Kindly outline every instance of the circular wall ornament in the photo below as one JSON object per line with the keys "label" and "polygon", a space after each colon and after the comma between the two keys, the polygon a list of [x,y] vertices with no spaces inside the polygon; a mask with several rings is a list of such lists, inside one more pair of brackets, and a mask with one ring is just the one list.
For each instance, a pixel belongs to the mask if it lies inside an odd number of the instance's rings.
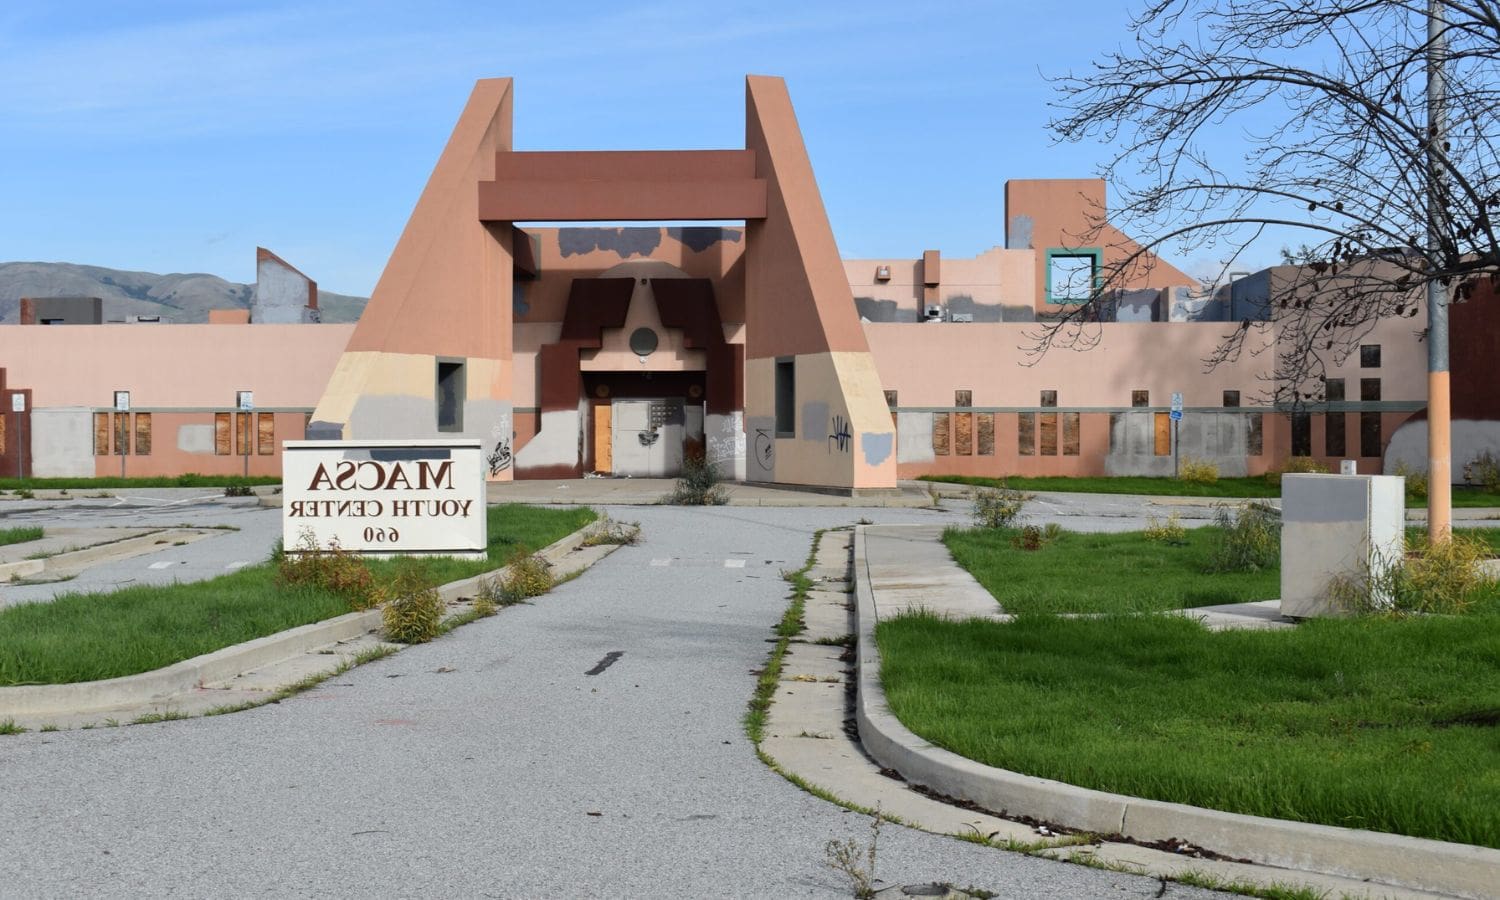
{"label": "circular wall ornament", "polygon": [[600,398],[607,398],[611,395],[610,386],[606,384],[598,384],[595,388],[595,395]]}
{"label": "circular wall ornament", "polygon": [[648,327],[641,327],[632,332],[629,339],[629,346],[632,352],[641,357],[648,356],[658,348],[658,337],[655,331]]}
{"label": "circular wall ornament", "polygon": [[688,391],[689,398],[698,399],[702,397],[703,389],[700,385],[694,384],[689,386]]}

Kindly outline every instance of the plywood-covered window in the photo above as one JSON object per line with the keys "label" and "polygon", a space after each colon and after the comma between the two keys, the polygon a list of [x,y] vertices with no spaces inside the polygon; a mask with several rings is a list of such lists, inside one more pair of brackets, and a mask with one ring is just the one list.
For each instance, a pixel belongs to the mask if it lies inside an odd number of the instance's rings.
{"label": "plywood-covered window", "polygon": [[932,442],[934,454],[940,456],[950,455],[950,415],[946,413],[934,413],[932,427]]}
{"label": "plywood-covered window", "polygon": [[152,455],[152,413],[135,413],[135,455],[146,456]]}
{"label": "plywood-covered window", "polygon": [[1138,408],[1149,407],[1150,403],[1148,390],[1132,390],[1131,395],[1131,407]]}
{"label": "plywood-covered window", "polygon": [[215,455],[232,455],[232,429],[231,414],[227,412],[215,413]]}
{"label": "plywood-covered window", "polygon": [[115,413],[114,418],[114,455],[129,455],[131,442],[130,413]]}
{"label": "plywood-covered window", "polygon": [[966,412],[954,414],[954,447],[957,455],[965,456],[972,455],[973,447],[973,414]]}
{"label": "plywood-covered window", "polygon": [[1172,451],[1172,436],[1171,421],[1169,413],[1157,411],[1154,415],[1154,438],[1153,451],[1155,456],[1170,456]]}
{"label": "plywood-covered window", "polygon": [[1248,416],[1248,423],[1247,454],[1253,456],[1260,456],[1264,453],[1263,430],[1263,413],[1253,413]]}
{"label": "plywood-covered window", "polygon": [[979,413],[977,417],[977,451],[980,456],[993,456],[995,452],[994,443],[995,413]]}
{"label": "plywood-covered window", "polygon": [[1081,417],[1079,412],[1065,412],[1061,414],[1062,420],[1062,455],[1067,456],[1076,456],[1080,454],[1081,434]]}
{"label": "plywood-covered window", "polygon": [[972,390],[955,390],[955,407],[966,408],[972,406]]}
{"label": "plywood-covered window", "polygon": [[1241,405],[1240,400],[1240,392],[1237,390],[1223,390],[1223,401],[1222,405],[1227,408],[1237,408]]}
{"label": "plywood-covered window", "polygon": [[93,416],[93,439],[95,456],[109,456],[110,434],[110,414],[105,412],[96,412]]}
{"label": "plywood-covered window", "polygon": [[235,417],[235,455],[250,455],[252,451],[252,430],[253,414],[248,412],[236,412]]}
{"label": "plywood-covered window", "polygon": [[273,413],[260,411],[257,415],[257,427],[256,442],[258,455],[274,455],[276,447],[275,434],[275,417]]}
{"label": "plywood-covered window", "polygon": [[1024,456],[1031,456],[1036,454],[1036,413],[1018,413],[1017,431],[1018,439],[1018,454]]}
{"label": "plywood-covered window", "polygon": [[1038,417],[1038,447],[1039,455],[1048,456],[1054,456],[1058,454],[1058,413],[1041,413]]}

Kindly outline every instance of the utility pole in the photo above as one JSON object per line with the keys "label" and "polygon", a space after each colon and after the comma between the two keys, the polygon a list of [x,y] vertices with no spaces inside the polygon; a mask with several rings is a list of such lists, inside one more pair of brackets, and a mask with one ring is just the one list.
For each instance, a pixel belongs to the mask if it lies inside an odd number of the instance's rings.
{"label": "utility pole", "polygon": [[[1451,536],[1451,500],[1452,466],[1448,310],[1448,289],[1435,278],[1427,284],[1428,329],[1428,525],[1429,544],[1445,541]],[[1443,215],[1443,155],[1446,131],[1445,71],[1446,39],[1441,0],[1429,0],[1428,17],[1427,80],[1428,128],[1427,167],[1427,250],[1435,256],[1441,252],[1441,223]]]}

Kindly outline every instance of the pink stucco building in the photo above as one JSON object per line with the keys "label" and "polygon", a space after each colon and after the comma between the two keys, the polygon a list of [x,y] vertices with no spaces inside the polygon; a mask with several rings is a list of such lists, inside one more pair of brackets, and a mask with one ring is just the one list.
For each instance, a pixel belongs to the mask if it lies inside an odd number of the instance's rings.
{"label": "pink stucco building", "polygon": [[[478,82],[358,325],[317,325],[316,284],[271,253],[258,255],[259,301],[251,311],[223,311],[207,325],[0,326],[0,393],[25,395],[24,413],[5,405],[0,475],[22,466],[35,475],[279,472],[279,441],[307,436],[361,439],[467,436],[485,441],[492,479],[607,474],[672,475],[688,454],[701,454],[732,478],[861,492],[925,474],[1170,474],[1173,452],[1213,460],[1224,474],[1257,474],[1293,455],[1358,459],[1361,472],[1381,471],[1392,440],[1425,405],[1421,347],[1409,321],[1382,323],[1365,336],[1363,351],[1330,368],[1317,401],[1295,411],[1268,405],[1274,352],[1249,352],[1208,370],[1203,362],[1242,318],[1255,321],[1251,350],[1274,349],[1278,331],[1267,308],[1279,270],[1268,270],[1206,295],[1184,273],[1109,226],[1094,227],[1108,200],[1098,179],[1008,181],[998,246],[969,259],[926,249],[901,259],[847,260],[839,256],[786,88],[778,78],[750,77],[746,83],[746,146],[717,151],[519,153],[511,149],[512,82],[501,78]],[[1103,316],[1087,327],[1089,350],[1034,353],[1038,331],[1089,293],[1105,271],[1134,256]],[[1186,413],[1174,437],[1167,409],[1180,392]],[[654,223],[696,220],[744,224],[681,226]],[[1465,358],[1464,336],[1455,328],[1455,361]],[[1458,372],[1455,411],[1465,406]]]}

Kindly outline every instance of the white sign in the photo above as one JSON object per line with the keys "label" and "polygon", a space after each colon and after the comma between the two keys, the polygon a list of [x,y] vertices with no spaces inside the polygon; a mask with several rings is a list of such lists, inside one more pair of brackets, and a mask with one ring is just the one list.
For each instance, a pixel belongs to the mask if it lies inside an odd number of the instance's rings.
{"label": "white sign", "polygon": [[333,540],[343,549],[371,555],[420,554],[484,558],[487,541],[484,467],[480,440],[422,441],[286,441],[283,454],[283,545],[287,553],[305,549],[310,541],[325,550]]}
{"label": "white sign", "polygon": [[250,411],[254,409],[253,391],[236,391],[236,402],[237,408],[241,411]]}
{"label": "white sign", "polygon": [[130,408],[130,392],[118,390],[114,392],[114,407],[117,412],[128,412]]}
{"label": "white sign", "polygon": [[1183,409],[1183,395],[1179,392],[1174,392],[1171,396],[1171,410],[1180,413]]}
{"label": "white sign", "polygon": [[26,400],[24,394],[17,393],[12,395],[12,411],[18,413],[26,411]]}

